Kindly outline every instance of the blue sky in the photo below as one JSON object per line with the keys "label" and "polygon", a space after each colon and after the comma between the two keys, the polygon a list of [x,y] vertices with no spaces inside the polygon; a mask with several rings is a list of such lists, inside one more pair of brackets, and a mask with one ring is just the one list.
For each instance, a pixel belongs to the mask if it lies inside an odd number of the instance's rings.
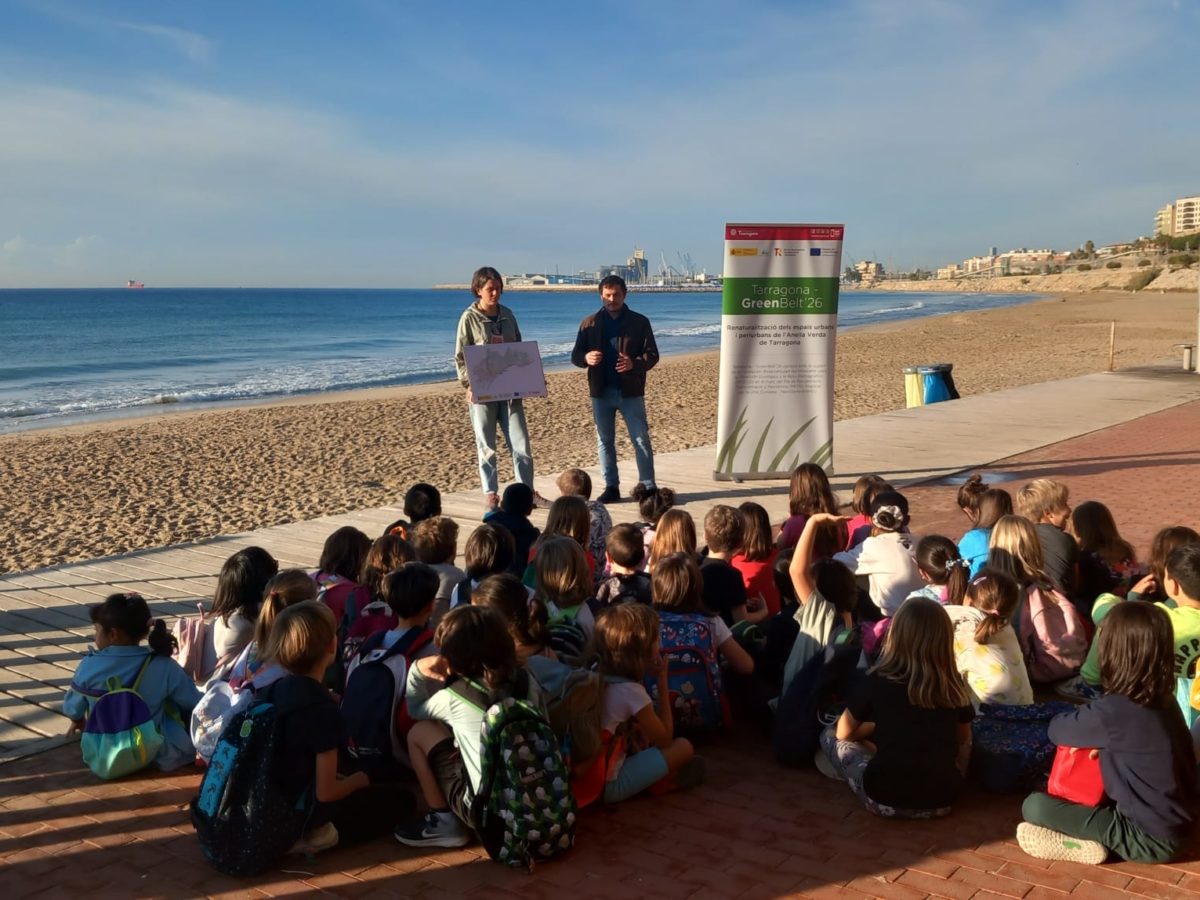
{"label": "blue sky", "polygon": [[846,257],[929,267],[998,246],[1069,247],[1090,239],[1100,244],[1149,232],[1155,209],[1177,196],[1200,192],[1200,144],[1195,61],[1200,58],[1200,2],[1159,0],[1052,2],[917,0],[536,3],[303,2],[0,0],[0,287],[114,285],[136,277],[151,285],[419,286],[466,278],[480,264],[516,271],[574,270],[622,260],[639,244],[655,259],[681,251],[716,271],[725,221],[833,221],[847,224]]}

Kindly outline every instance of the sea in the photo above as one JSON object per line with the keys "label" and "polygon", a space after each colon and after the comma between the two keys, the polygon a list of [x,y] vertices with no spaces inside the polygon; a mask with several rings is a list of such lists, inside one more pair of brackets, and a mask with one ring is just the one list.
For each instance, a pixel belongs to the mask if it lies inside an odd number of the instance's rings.
{"label": "sea", "polygon": [[[454,377],[452,354],[457,320],[472,298],[465,292],[412,289],[143,289],[0,290],[0,323],[9,348],[0,359],[0,433],[183,408],[245,404],[297,395],[448,380]],[[904,293],[842,290],[839,300],[839,329],[1029,302],[1031,294]],[[664,355],[712,349],[719,347],[721,295],[716,292],[633,293],[628,304],[651,318],[660,350]],[[546,370],[566,369],[580,319],[600,306],[594,293],[521,291],[508,293],[502,301],[513,309],[525,339],[538,341]]]}

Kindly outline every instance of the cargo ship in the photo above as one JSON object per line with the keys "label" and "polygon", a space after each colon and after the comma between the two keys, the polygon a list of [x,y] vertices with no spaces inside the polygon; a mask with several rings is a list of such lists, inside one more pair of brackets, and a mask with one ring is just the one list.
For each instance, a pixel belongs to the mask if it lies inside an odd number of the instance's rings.
{"label": "cargo ship", "polygon": [[144,288],[144,284],[142,282],[133,280],[127,280],[126,288],[131,289],[140,289]]}

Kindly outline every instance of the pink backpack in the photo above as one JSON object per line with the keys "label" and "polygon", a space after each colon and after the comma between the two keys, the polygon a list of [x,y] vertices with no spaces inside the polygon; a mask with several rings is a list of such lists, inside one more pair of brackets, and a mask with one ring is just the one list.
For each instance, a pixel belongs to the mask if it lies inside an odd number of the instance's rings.
{"label": "pink backpack", "polygon": [[1019,636],[1031,681],[1046,683],[1063,679],[1077,674],[1086,657],[1089,642],[1086,626],[1073,604],[1057,590],[1030,584],[1020,615]]}
{"label": "pink backpack", "polygon": [[391,610],[387,603],[381,600],[376,600],[362,608],[348,630],[343,644],[343,661],[348,674],[351,660],[356,657],[365,641],[376,633],[390,630],[398,626],[399,619]]}
{"label": "pink backpack", "polygon": [[209,674],[204,671],[204,659],[208,628],[208,624],[205,620],[203,604],[197,603],[198,614],[182,616],[176,621],[173,632],[177,644],[176,657],[179,664],[194,682],[201,682]]}

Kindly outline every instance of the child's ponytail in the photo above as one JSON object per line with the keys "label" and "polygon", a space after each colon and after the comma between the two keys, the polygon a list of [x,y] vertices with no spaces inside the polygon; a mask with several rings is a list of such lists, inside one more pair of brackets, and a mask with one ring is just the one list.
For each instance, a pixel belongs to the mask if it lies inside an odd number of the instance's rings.
{"label": "child's ponytail", "polygon": [[154,655],[163,656],[172,656],[177,649],[177,642],[175,638],[168,630],[164,620],[160,618],[152,621],[147,640],[148,645]]}
{"label": "child's ponytail", "polygon": [[929,579],[932,584],[946,587],[946,597],[944,602],[948,605],[961,605],[967,590],[969,579],[969,562],[961,557],[957,547],[950,539],[940,535],[932,535],[922,538],[918,543],[915,556],[918,567]]}
{"label": "child's ponytail", "polygon": [[1016,581],[1005,573],[990,569],[986,569],[971,582],[967,590],[968,606],[978,609],[986,614],[976,627],[974,638],[977,644],[986,645],[1010,623],[1018,604],[1021,590]]}
{"label": "child's ponytail", "polygon": [[278,573],[267,583],[255,626],[254,637],[260,657],[267,645],[272,626],[284,608],[308,600],[316,600],[318,592],[316,584],[303,569],[289,569]]}

